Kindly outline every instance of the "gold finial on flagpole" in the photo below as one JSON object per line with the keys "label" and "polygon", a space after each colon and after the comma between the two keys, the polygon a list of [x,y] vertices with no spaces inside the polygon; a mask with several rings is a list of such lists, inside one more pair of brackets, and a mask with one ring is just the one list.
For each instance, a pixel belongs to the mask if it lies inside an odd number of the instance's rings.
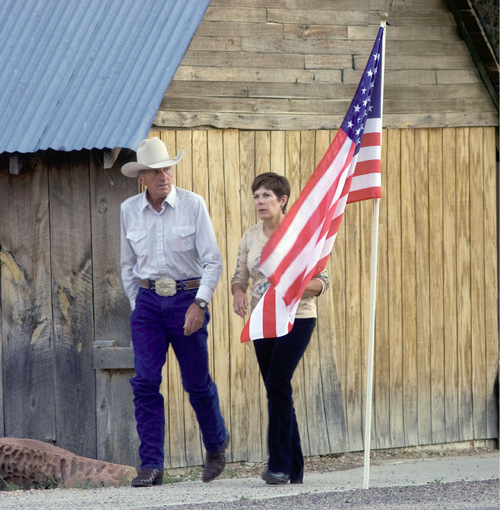
{"label": "gold finial on flagpole", "polygon": [[380,14],[380,21],[382,22],[386,22],[388,18],[388,16],[389,16],[387,12],[385,12]]}

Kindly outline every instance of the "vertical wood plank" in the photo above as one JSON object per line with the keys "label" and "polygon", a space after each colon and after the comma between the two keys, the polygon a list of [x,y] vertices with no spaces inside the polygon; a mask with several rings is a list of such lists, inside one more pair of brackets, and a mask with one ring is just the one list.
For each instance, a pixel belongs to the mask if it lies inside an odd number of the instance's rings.
{"label": "vertical wood plank", "polygon": [[271,137],[269,131],[257,131],[255,135],[256,151],[255,150],[256,158],[256,167],[255,169],[256,175],[266,172],[272,171],[271,164]]}
{"label": "vertical wood plank", "polygon": [[[336,242],[333,248],[327,268],[331,285],[329,290],[317,299],[318,309],[318,319],[315,333],[318,338],[320,371],[322,390],[323,405],[326,423],[327,433],[324,447],[328,446],[330,453],[346,450],[347,432],[345,420],[345,413],[341,382],[339,374],[338,347],[339,339],[343,340],[343,320],[338,319],[337,311],[343,309],[342,302],[334,297],[340,292],[339,286],[333,284],[336,280],[343,279],[343,270],[330,262],[338,247]],[[316,167],[331,144],[331,131],[326,130],[316,132]]]}
{"label": "vertical wood plank", "polygon": [[175,148],[170,149],[169,155],[173,158],[180,150],[184,150],[185,154],[178,164],[173,168],[176,176],[176,185],[181,188],[193,191],[193,185],[194,181],[193,174],[197,171],[193,167],[193,162],[192,131],[179,130],[175,132]]}
{"label": "vertical wood plank", "polygon": [[[286,132],[285,169],[285,175],[290,183],[290,197],[287,209],[288,212],[301,193],[301,135],[300,131]],[[305,411],[304,392],[302,383],[304,376],[303,360],[297,367],[292,382],[293,398],[302,446],[304,452],[309,449],[307,422]],[[266,433],[266,450],[267,448],[267,431]],[[267,430],[267,415],[266,420],[266,432]]]}
{"label": "vertical wood plank", "polygon": [[[239,348],[244,349],[245,355],[244,380],[245,381],[244,394],[246,398],[247,411],[247,459],[251,462],[259,462],[266,458],[267,452],[266,440],[267,436],[267,402],[265,389],[258,365],[253,343],[249,342]],[[239,196],[241,207],[241,233],[239,240],[245,230],[256,223],[256,217],[251,186],[255,176],[255,133],[242,130],[239,134],[240,184]],[[245,323],[244,319],[239,319],[239,324],[235,322],[237,329],[233,335],[232,348],[237,348],[237,344],[240,340],[240,335]],[[236,253],[228,255],[228,265],[230,269],[229,274],[232,278],[236,265]],[[230,306],[230,313],[232,313],[232,300]]]}
{"label": "vertical wood plank", "polygon": [[380,214],[378,230],[378,245],[377,250],[378,254],[377,283],[374,348],[373,395],[374,400],[373,407],[374,412],[372,444],[377,448],[389,448],[391,444],[390,429],[390,380],[389,376],[391,368],[390,363],[390,349],[389,326],[390,316],[388,304],[388,282],[389,278],[388,257],[388,174],[388,154],[391,149],[388,145],[388,132],[385,128],[382,132],[381,174],[382,180],[382,197],[379,202]]}
{"label": "vertical wood plank", "polygon": [[214,381],[217,385],[222,414],[225,420],[227,429],[232,431],[231,408],[231,374],[230,357],[232,340],[230,335],[229,326],[228,288],[227,275],[227,259],[228,255],[227,242],[227,234],[226,201],[235,199],[226,195],[225,185],[224,146],[224,140],[225,132],[218,130],[208,130],[208,158],[210,205],[211,217],[220,251],[224,260],[224,269],[219,282],[215,290],[211,309],[213,326],[213,337],[211,343],[211,361],[213,365],[212,373]]}
{"label": "vertical wood plank", "polygon": [[431,221],[430,215],[429,192],[429,145],[427,129],[420,129],[415,131],[415,165],[414,169],[415,177],[415,227],[416,296],[416,340],[418,395],[418,444],[431,444],[432,438],[431,391],[431,348],[430,325],[430,282],[433,277],[430,273],[429,254],[429,225]]}
{"label": "vertical wood plank", "polygon": [[130,304],[124,292],[121,280],[120,255],[120,206],[123,201],[138,192],[138,180],[125,177],[121,172],[121,166],[130,160],[129,156],[122,151],[113,167],[109,169],[104,169],[99,161],[96,153],[92,153],[90,157],[91,230],[92,234],[92,253],[94,309],[98,311],[94,319],[95,341],[113,341],[119,346],[131,346],[130,317]]}
{"label": "vertical wood plank", "polygon": [[[326,420],[320,358],[321,360],[320,345],[318,333],[318,328],[316,327],[313,333],[308,347],[303,358],[304,362],[304,385],[310,455],[317,455],[330,450]],[[318,146],[315,132],[310,132],[311,136],[306,137],[302,143],[301,160],[306,161],[308,165],[314,169],[321,159],[328,146],[323,144]]]}
{"label": "vertical wood plank", "polygon": [[432,443],[444,443],[446,438],[445,419],[445,353],[444,330],[444,277],[443,262],[444,258],[443,249],[443,211],[444,207],[443,186],[443,159],[442,155],[443,139],[443,129],[429,129],[429,201],[430,211],[429,234],[429,268],[431,277],[430,288],[430,329],[429,333],[430,349],[431,403],[432,431]]}
{"label": "vertical wood plank", "polygon": [[363,398],[362,373],[363,369],[362,362],[363,353],[362,348],[361,285],[361,234],[359,226],[361,221],[360,202],[351,204],[346,208],[343,220],[346,238],[345,253],[345,299],[346,303],[345,326],[346,331],[345,340],[345,366],[346,406],[347,424],[350,448],[354,450],[363,450]]}
{"label": "vertical wood plank", "polygon": [[360,368],[360,382],[362,390],[361,415],[363,431],[363,442],[365,438],[365,434],[370,434],[371,444],[375,444],[375,439],[373,423],[374,401],[374,396],[372,390],[372,426],[369,431],[365,430],[366,414],[368,354],[369,336],[370,287],[371,283],[371,254],[373,215],[373,200],[368,200],[359,202],[360,214],[360,223],[359,227],[360,235],[360,280],[359,284],[360,300],[360,309],[359,309],[361,329],[360,336],[361,351]]}
{"label": "vertical wood plank", "polygon": [[499,384],[498,363],[498,316],[497,307],[493,305],[498,302],[498,270],[497,266],[498,256],[497,231],[497,192],[498,188],[496,166],[496,128],[484,128],[483,146],[484,188],[485,195],[484,206],[485,243],[484,249],[485,265],[485,327],[486,349],[486,372],[487,410],[487,428],[486,437],[491,438],[497,438],[499,433],[498,404],[498,395],[494,388]]}
{"label": "vertical wood plank", "polygon": [[[6,200],[2,193],[2,189],[6,188],[5,183],[9,173],[9,162],[10,156],[5,153],[0,156],[0,196],[1,204],[6,204]],[[5,437],[5,421],[3,399],[4,401],[4,390],[3,377],[0,377],[0,436]],[[0,309],[0,371],[4,372],[3,365],[3,346],[5,341],[3,335],[3,316]],[[4,243],[0,243],[0,303],[3,303],[2,285],[4,269],[4,257],[6,257],[3,251],[2,244]],[[0,226],[0,230],[3,239],[3,232]]]}
{"label": "vertical wood plank", "polygon": [[271,171],[272,171],[281,175],[285,175],[285,164],[286,160],[285,153],[285,147],[286,133],[283,131],[271,131],[271,141],[270,164]]}
{"label": "vertical wood plank", "polygon": [[390,424],[391,446],[396,447],[405,445],[404,428],[403,356],[403,304],[401,292],[403,281],[401,262],[402,254],[402,242],[401,233],[403,228],[401,211],[402,201],[401,135],[399,130],[388,130],[388,145],[389,149],[387,167],[387,186],[388,230],[390,234],[388,238],[388,252],[387,257],[390,270],[388,276],[388,306],[391,319],[389,323],[390,363],[389,381],[390,395]]}
{"label": "vertical wood plank", "polygon": [[96,417],[98,433],[97,438],[97,459],[114,463],[133,466],[140,470],[139,445],[139,440],[136,430],[133,409],[133,394],[129,379],[134,375],[132,370],[96,370]]}
{"label": "vertical wood plank", "polygon": [[[190,169],[179,168],[180,172],[187,170],[191,177],[191,183],[185,183],[186,188],[202,196],[208,208],[209,200],[208,179],[207,140],[206,131],[200,130],[190,132],[182,131],[177,133],[177,144],[176,153],[183,149],[189,153],[189,157]],[[201,435],[196,415],[189,401],[188,395],[184,391],[184,413],[186,444],[186,453],[187,465],[199,465],[203,463],[203,448]],[[210,323],[208,330],[210,335],[214,334]]]}
{"label": "vertical wood plank", "polygon": [[[224,279],[221,283],[226,289],[229,329],[231,342],[229,346],[230,358],[231,411],[232,450],[233,460],[245,460],[247,456],[247,437],[246,433],[248,418],[248,404],[245,392],[245,364],[246,348],[240,343],[241,323],[241,318],[234,313],[232,307],[232,298],[230,290],[230,282],[232,275],[232,271],[226,263]],[[224,130],[224,173],[226,193],[226,221],[227,249],[226,260],[236,257],[241,236],[241,208],[239,200],[241,186],[240,177],[239,147],[237,130]]]}
{"label": "vertical wood plank", "polygon": [[11,437],[25,437],[55,443],[57,439],[55,423],[55,364],[53,352],[53,324],[51,302],[50,255],[50,230],[47,162],[42,156],[36,155],[24,164],[18,175],[10,175],[7,167],[1,171],[0,201],[2,212],[0,227],[1,250],[0,255],[2,265],[1,278],[1,320],[3,345],[2,356],[3,398],[5,435]]}
{"label": "vertical wood plank", "polygon": [[[138,184],[136,179],[127,178],[121,174],[120,167],[131,159],[129,154],[122,150],[112,169],[104,169],[99,161],[97,152],[92,153],[90,159],[90,182],[93,288],[94,321],[94,341],[111,341],[122,347],[131,345],[130,316],[130,305],[123,289],[120,268],[120,203],[138,192]],[[140,460],[138,454],[139,442],[136,430],[132,390],[129,381],[134,374],[131,370],[116,371],[99,370],[95,372],[96,398],[96,459],[140,467]]]}
{"label": "vertical wood plank", "polygon": [[484,215],[485,193],[484,187],[485,179],[484,175],[483,132],[483,128],[471,128],[469,137],[470,149],[470,156],[469,160],[470,168],[470,234],[471,268],[471,364],[473,410],[473,429],[474,437],[487,437],[487,417],[486,364],[485,310],[485,236]]}
{"label": "vertical wood plank", "polygon": [[[302,449],[305,456],[310,455],[311,448],[309,440],[308,403],[306,394],[306,390],[305,357],[309,355],[308,350],[305,355],[299,363],[294,374],[292,381],[293,396],[301,442]],[[300,184],[294,186],[298,193],[295,199],[297,198],[314,169],[314,152],[310,150],[314,145],[314,133],[308,132],[300,132],[300,146],[299,153],[300,175]]]}
{"label": "vertical wood plank", "polygon": [[[345,451],[352,451],[348,427],[348,392],[347,375],[351,368],[347,362],[347,347],[348,346],[346,320],[348,304],[346,298],[346,288],[349,283],[346,281],[347,268],[346,252],[347,236],[347,219],[343,218],[340,228],[327,265],[330,281],[330,292],[332,296],[332,303],[327,312],[332,314],[333,329],[332,334],[332,341],[334,342],[337,361],[336,363],[340,390],[339,400],[334,403],[338,415],[335,420],[338,420],[336,440],[329,442],[334,452]],[[330,140],[333,140],[338,131],[331,131]]]}
{"label": "vertical wood plank", "polygon": [[471,367],[472,363],[471,320],[471,244],[470,217],[469,213],[470,207],[470,149],[469,142],[470,128],[457,128],[457,154],[456,162],[457,186],[456,190],[457,198],[457,212],[456,216],[457,228],[457,312],[458,324],[457,328],[458,348],[458,395],[460,440],[469,440],[473,438],[473,411],[472,388],[472,374]]}
{"label": "vertical wood plank", "polygon": [[162,381],[160,387],[160,392],[164,398],[165,418],[165,428],[166,426],[164,446],[165,450],[165,467],[179,467],[187,465],[186,459],[185,438],[184,407],[184,394],[181,382],[181,376],[179,366],[172,348],[168,350],[166,362],[162,370]]}
{"label": "vertical wood plank", "polygon": [[88,152],[83,159],[82,154],[72,153],[51,152],[49,156],[49,196],[51,216],[50,236],[51,240],[51,262],[53,295],[52,306],[54,321],[54,340],[56,416],[57,443],[76,454],[92,458],[96,457],[95,384],[93,361],[93,304],[90,214],[90,188]]}
{"label": "vertical wood plank", "polygon": [[289,203],[286,210],[289,211],[300,194],[301,190],[301,176],[300,153],[301,140],[300,137],[300,131],[287,131],[286,134],[285,175],[289,181],[291,189]]}
{"label": "vertical wood plank", "polygon": [[415,161],[414,146],[415,133],[413,129],[401,131],[401,175],[402,187],[401,191],[402,241],[402,255],[401,259],[402,271],[402,308],[404,312],[403,319],[403,370],[404,384],[403,389],[404,401],[404,423],[405,445],[418,445],[418,421],[417,416],[418,394],[417,351],[416,324],[417,320],[416,297],[416,264],[415,255],[416,249],[415,214],[415,189],[414,166]]}
{"label": "vertical wood plank", "polygon": [[457,179],[455,167],[457,145],[456,128],[445,128],[443,132],[443,238],[447,240],[443,245],[443,283],[444,287],[443,298],[445,355],[444,359],[445,379],[445,403],[446,437],[447,442],[459,441],[460,437],[458,422],[459,418],[458,407],[458,387],[457,296],[458,289],[457,272],[457,226],[456,222],[457,206]]}
{"label": "vertical wood plank", "polygon": [[[160,391],[164,398],[165,418],[165,466],[171,467],[187,466],[186,433],[186,424],[184,418],[186,399],[182,385],[182,380],[178,363],[173,349],[169,349],[166,362],[162,370],[162,380]],[[190,145],[182,147],[187,153],[179,163],[174,171],[174,185],[188,189],[192,182],[192,166]],[[170,155],[175,156],[178,148],[176,131],[160,131],[157,135],[164,142]]]}
{"label": "vertical wood plank", "polygon": [[[248,131],[241,131],[239,135],[240,161],[240,188],[239,193],[241,208],[241,230],[242,234],[248,228],[257,222],[257,217],[253,202],[253,196],[251,188],[254,179],[257,174],[256,169],[256,133]],[[236,254],[232,254],[233,260],[229,260],[234,270],[236,263]]]}
{"label": "vertical wood plank", "polygon": [[210,212],[209,205],[210,207],[208,160],[208,148],[207,131],[203,130],[197,130],[192,132],[192,164],[193,186],[192,190],[203,197]]}

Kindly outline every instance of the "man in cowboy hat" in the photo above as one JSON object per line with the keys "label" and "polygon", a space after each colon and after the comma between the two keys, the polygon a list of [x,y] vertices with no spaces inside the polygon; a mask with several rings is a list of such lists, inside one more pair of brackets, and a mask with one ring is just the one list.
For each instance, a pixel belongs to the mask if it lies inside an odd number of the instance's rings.
{"label": "man in cowboy hat", "polygon": [[172,185],[173,167],[183,158],[184,150],[171,159],[163,142],[157,137],[140,142],[137,152],[137,162],[126,163],[121,170],[125,176],[138,179],[147,190],[124,201],[121,206],[121,253],[122,281],[132,309],[131,322],[135,375],[131,380],[134,396],[135,414],[140,444],[141,472],[131,483],[135,488],[161,484],[163,476],[165,419],[163,398],[160,393],[161,373],[169,346],[173,348],[179,363],[183,384],[197,417],[207,452],[202,477],[203,482],[210,482],[223,472],[225,465],[225,452],[229,439],[220,408],[217,389],[209,374],[207,342],[208,306],[222,270],[222,261],[209,215],[203,197]]}

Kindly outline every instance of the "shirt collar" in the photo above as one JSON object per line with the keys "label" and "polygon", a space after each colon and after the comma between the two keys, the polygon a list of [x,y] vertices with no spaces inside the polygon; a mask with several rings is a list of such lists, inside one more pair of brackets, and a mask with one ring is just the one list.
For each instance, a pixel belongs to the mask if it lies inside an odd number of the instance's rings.
{"label": "shirt collar", "polygon": [[[170,192],[164,200],[163,203],[167,203],[172,207],[174,208],[177,200],[177,194],[176,189],[174,185],[173,184]],[[141,210],[144,210],[146,207],[151,206],[147,198],[146,192],[145,190],[142,194],[141,205]]]}
{"label": "shirt collar", "polygon": [[173,184],[170,192],[167,196],[165,200],[172,208],[175,208],[175,205],[177,201],[177,195],[176,188]]}

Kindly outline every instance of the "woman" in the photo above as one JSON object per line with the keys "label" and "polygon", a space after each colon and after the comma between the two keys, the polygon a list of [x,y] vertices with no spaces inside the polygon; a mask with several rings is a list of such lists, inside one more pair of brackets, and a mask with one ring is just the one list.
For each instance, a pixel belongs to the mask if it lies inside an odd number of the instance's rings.
{"label": "woman", "polygon": [[[304,463],[295,412],[293,405],[291,380],[294,372],[308,345],[316,322],[317,311],[314,297],[323,293],[329,288],[329,281],[325,270],[309,281],[298,306],[292,330],[284,337],[254,340],[254,345],[260,369],[267,391],[269,419],[268,436],[268,448],[269,452],[268,469],[261,477],[270,484],[302,483]],[[250,305],[252,310],[270,285],[267,279],[259,270],[259,262],[263,247],[280,224],[285,214],[290,192],[290,186],[286,178],[271,171],[257,176],[252,183],[254,206],[261,222],[249,228],[244,234],[240,242],[236,269],[231,282],[234,312],[242,317],[247,313],[248,303],[246,292],[250,278],[252,280]]]}

